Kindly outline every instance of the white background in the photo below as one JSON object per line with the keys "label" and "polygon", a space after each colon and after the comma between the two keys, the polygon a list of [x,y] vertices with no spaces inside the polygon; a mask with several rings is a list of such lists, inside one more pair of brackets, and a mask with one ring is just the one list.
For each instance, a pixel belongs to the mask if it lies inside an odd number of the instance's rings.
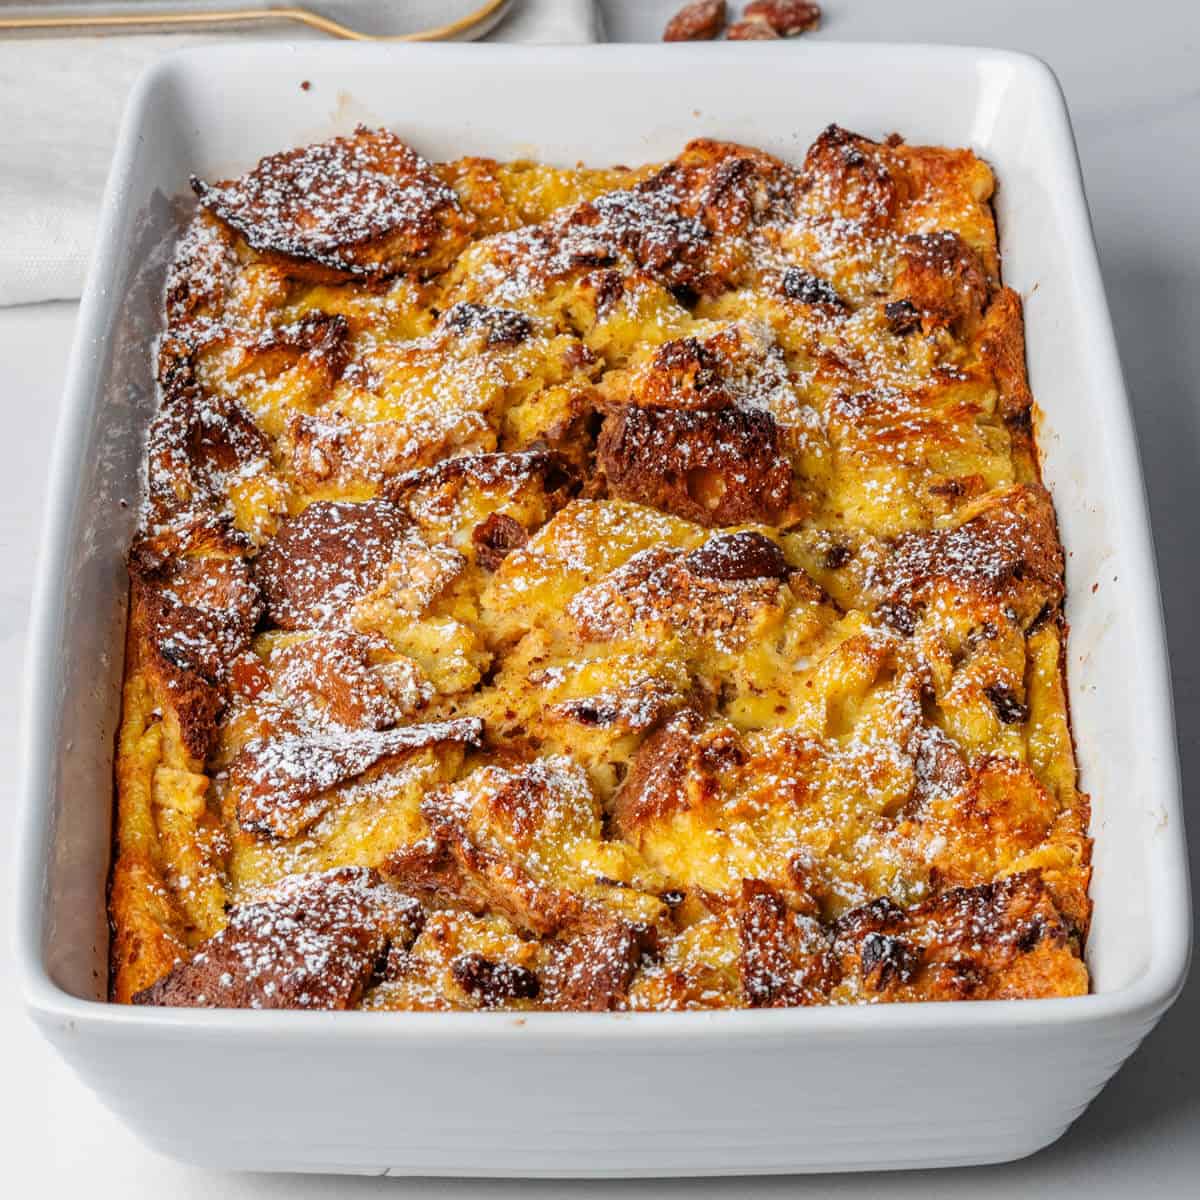
{"label": "white background", "polygon": [[[988,44],[1029,51],[1048,59],[1064,84],[1075,123],[1112,308],[1142,445],[1168,621],[1182,762],[1189,803],[1200,760],[1200,619],[1196,610],[1200,532],[1200,7],[1189,0],[1062,0],[977,3],[961,0],[828,0],[822,37]],[[0,948],[0,1193],[17,1197],[233,1197],[481,1196],[896,1197],[1004,1196],[1173,1197],[1200,1193],[1200,986],[1193,983],[1151,1038],[1061,1141],[1028,1161],[999,1167],[890,1175],[631,1183],[483,1182],[229,1175],[176,1165],[142,1148],[60,1064],[21,1014],[4,940]],[[0,591],[0,856],[9,850],[20,673],[47,464],[76,306],[57,304],[0,311]],[[669,0],[602,0],[610,38],[652,40],[677,4]],[[1193,865],[1200,863],[1199,814],[1192,820]]]}

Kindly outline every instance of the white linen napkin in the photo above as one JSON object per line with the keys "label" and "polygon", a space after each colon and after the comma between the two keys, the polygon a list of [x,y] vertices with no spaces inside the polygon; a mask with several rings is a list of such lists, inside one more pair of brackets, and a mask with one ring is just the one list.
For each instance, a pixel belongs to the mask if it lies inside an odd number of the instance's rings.
{"label": "white linen napkin", "polygon": [[[0,307],[80,296],[88,267],[100,200],[125,98],[135,78],[146,65],[173,49],[271,35],[182,34],[0,41]],[[594,0],[519,0],[488,39],[534,43],[580,43],[597,40],[600,32]],[[294,27],[279,40],[297,40]]]}

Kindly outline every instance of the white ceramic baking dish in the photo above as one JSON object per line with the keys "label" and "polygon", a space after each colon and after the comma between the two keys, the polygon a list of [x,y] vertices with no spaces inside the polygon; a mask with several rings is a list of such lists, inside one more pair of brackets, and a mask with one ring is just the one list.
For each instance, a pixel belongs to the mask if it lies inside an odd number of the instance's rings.
{"label": "white ceramic baking dish", "polygon": [[[1034,59],[989,50],[812,42],[774,46],[366,48],[248,46],[186,53],[149,72],[130,101],[104,207],[99,248],[81,311],[55,460],[29,659],[22,832],[17,861],[17,949],[28,1005],[39,1026],[90,1085],[155,1147],[184,1159],[220,1167],[471,1175],[625,1175],[781,1172],[977,1163],[1023,1156],[1059,1137],[1160,1016],[1182,986],[1190,943],[1188,886],[1162,621],[1138,459],[1066,110],[1053,74]],[[126,585],[122,559],[132,528],[144,429],[155,402],[151,366],[164,268],[189,171],[215,178],[247,169],[261,154],[347,130],[360,120],[391,125],[430,157],[476,153],[598,163],[668,157],[695,134],[746,140],[794,160],[830,120],[878,137],[896,128],[915,141],[971,146],[994,164],[1005,278],[1025,295],[1032,385],[1045,414],[1040,437],[1069,555],[1070,695],[1084,786],[1094,795],[1095,917],[1088,952],[1095,994],[1075,999],[702,1014],[326,1014],[134,1009],[105,1005],[105,881],[110,844],[111,754],[117,715]]]}

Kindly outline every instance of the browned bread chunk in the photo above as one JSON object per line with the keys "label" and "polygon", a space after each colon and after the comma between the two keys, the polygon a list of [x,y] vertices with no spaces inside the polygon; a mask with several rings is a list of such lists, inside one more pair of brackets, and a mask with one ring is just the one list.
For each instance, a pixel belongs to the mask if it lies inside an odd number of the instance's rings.
{"label": "browned bread chunk", "polygon": [[977,512],[959,526],[903,535],[896,539],[881,579],[890,599],[908,606],[921,606],[952,592],[975,601],[1005,601],[1026,627],[1048,606],[1060,604],[1064,591],[1064,562],[1051,500],[1042,485],[1016,485],[994,496]]}
{"label": "browned bread chunk", "polygon": [[883,229],[892,223],[900,201],[900,189],[875,142],[831,124],[820,134],[807,153],[800,175],[800,189],[817,202],[827,220],[852,220],[867,229]]}
{"label": "browned bread chunk", "polygon": [[736,919],[740,951],[738,967],[742,991],[748,1007],[788,1007],[819,1002],[828,988],[827,945],[821,928],[816,921],[790,912],[778,890],[762,880],[743,879],[736,911]]}
{"label": "browned bread chunk", "polygon": [[377,882],[373,872],[358,868],[340,868],[323,874],[290,877],[263,900],[238,906],[230,911],[228,925],[160,980],[132,997],[135,1004],[160,1006],[273,1009],[347,1009],[356,1005],[392,940],[411,942],[421,927],[421,910],[415,901]]}
{"label": "browned bread chunk", "polygon": [[544,973],[547,1005],[560,1009],[578,1011],[610,1011],[626,1007],[628,989],[643,955],[653,955],[655,950],[653,931],[616,918],[593,917],[583,921],[570,935],[552,944],[549,963]]}
{"label": "browned bread chunk", "polygon": [[148,439],[148,526],[156,529],[214,518],[212,512],[225,504],[225,480],[258,460],[266,462],[271,444],[239,403],[228,397],[202,395],[191,377],[187,359],[167,367],[173,373],[164,385],[167,401],[151,423]]}
{"label": "browned bread chunk", "polygon": [[452,458],[427,468],[417,469],[396,477],[386,485],[386,495],[396,503],[411,503],[448,511],[465,489],[472,485],[485,489],[498,489],[537,479],[546,495],[555,497],[556,506],[564,503],[579,488],[570,466],[561,456],[548,451],[535,451],[468,455]]}
{"label": "browned bread chunk", "polygon": [[1073,934],[1059,915],[1038,871],[1015,874],[978,887],[952,889],[906,911],[883,899],[846,914],[833,927],[833,951],[850,994],[886,1000],[957,1000],[1080,994],[1087,988],[1086,970],[1072,943]]}
{"label": "browned bread chunk", "polygon": [[408,890],[476,911],[498,911],[525,933],[543,937],[575,925],[585,911],[584,899],[566,880],[566,864],[558,860],[568,849],[568,834],[595,818],[594,800],[582,773],[552,760],[537,760],[512,768],[488,767],[473,773],[459,783],[433,792],[422,802],[421,810],[432,830],[426,843],[400,851],[385,863],[384,873]]}
{"label": "browned bread chunk", "polygon": [[256,739],[245,746],[231,765],[230,780],[238,795],[237,816],[242,829],[282,838],[293,837],[312,824],[325,808],[323,794],[340,783],[355,778],[382,761],[394,759],[437,744],[479,745],[484,727],[478,718],[461,719],[402,727],[385,731],[364,730],[308,736],[284,735],[271,739]]}
{"label": "browned bread chunk", "polygon": [[273,656],[272,665],[276,673],[275,689],[283,704],[301,711],[308,722],[317,726],[357,730],[383,730],[395,725],[401,713],[382,676],[369,666],[370,637],[348,630],[320,631],[301,641],[285,646]]}
{"label": "browned bread chunk", "polygon": [[248,645],[262,610],[259,592],[245,559],[219,556],[164,557],[151,539],[142,539],[131,550],[129,564],[132,582],[130,622],[131,642],[137,646],[143,668],[154,685],[158,702],[173,712],[185,748],[192,758],[204,762],[214,735],[217,717],[224,703],[229,665]]}
{"label": "browned bread chunk", "polygon": [[780,604],[783,584],[791,575],[777,547],[762,535],[747,533],[715,536],[689,555],[659,547],[642,551],[604,580],[580,592],[568,603],[567,612],[584,642],[601,642],[628,634],[637,627],[693,633],[702,637],[718,637],[751,623],[755,615]]}
{"label": "browned bread chunk", "polygon": [[957,332],[970,333],[978,324],[989,295],[989,286],[980,256],[958,235],[950,230],[933,233],[909,235],[903,242],[900,268],[893,289],[893,296],[900,302],[907,301],[918,311],[927,329],[952,325]]}
{"label": "browned bread chunk", "polygon": [[700,793],[715,791],[715,776],[723,763],[737,760],[741,752],[736,737],[731,730],[719,727],[705,728],[704,716],[689,708],[677,714],[646,740],[614,801],[612,817],[615,825],[625,837],[635,841],[642,826],[659,820],[671,812],[689,806],[689,792],[694,789]]}
{"label": "browned bread chunk", "polygon": [[272,256],[297,274],[320,279],[346,277],[380,278],[402,271],[429,269],[443,264],[463,245],[471,224],[453,190],[439,180],[425,161],[392,133],[360,126],[354,134],[264,158],[255,169],[239,179],[214,185],[193,177],[192,186],[204,206],[238,233],[252,249]]}
{"label": "browned bread chunk", "polygon": [[256,575],[263,592],[268,616],[283,629],[328,625],[341,619],[351,603],[376,587],[382,579],[396,543],[410,523],[401,510],[383,499],[356,503],[318,501],[308,506],[299,516],[286,520],[256,560]]}
{"label": "browned bread chunk", "polygon": [[715,410],[690,411],[622,406],[606,416],[597,444],[597,461],[612,496],[637,501],[709,527],[751,522],[777,523],[792,501],[792,467],[781,447],[777,424],[769,412],[729,407]]}

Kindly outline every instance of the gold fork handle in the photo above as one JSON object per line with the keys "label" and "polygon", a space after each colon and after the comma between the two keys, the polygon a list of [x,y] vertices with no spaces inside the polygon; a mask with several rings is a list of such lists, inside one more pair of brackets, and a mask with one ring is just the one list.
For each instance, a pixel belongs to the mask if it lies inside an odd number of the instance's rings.
{"label": "gold fork handle", "polygon": [[453,37],[485,19],[501,6],[504,0],[489,0],[471,14],[445,25],[408,34],[379,36],[363,33],[309,10],[295,7],[218,10],[195,12],[159,12],[46,16],[0,17],[0,32],[48,32],[81,31],[146,27],[201,27],[253,22],[289,21],[301,24],[338,38],[360,41],[431,41]]}
{"label": "gold fork handle", "polygon": [[[372,40],[369,35],[364,35],[318,14],[295,8],[222,10],[189,13],[151,12],[132,14],[98,14],[94,15],[0,18],[0,31],[49,31],[118,29],[151,26],[199,26],[229,24],[240,22],[287,21],[298,22],[334,36],[354,40]],[[422,34],[406,35],[410,38],[420,38]]]}

